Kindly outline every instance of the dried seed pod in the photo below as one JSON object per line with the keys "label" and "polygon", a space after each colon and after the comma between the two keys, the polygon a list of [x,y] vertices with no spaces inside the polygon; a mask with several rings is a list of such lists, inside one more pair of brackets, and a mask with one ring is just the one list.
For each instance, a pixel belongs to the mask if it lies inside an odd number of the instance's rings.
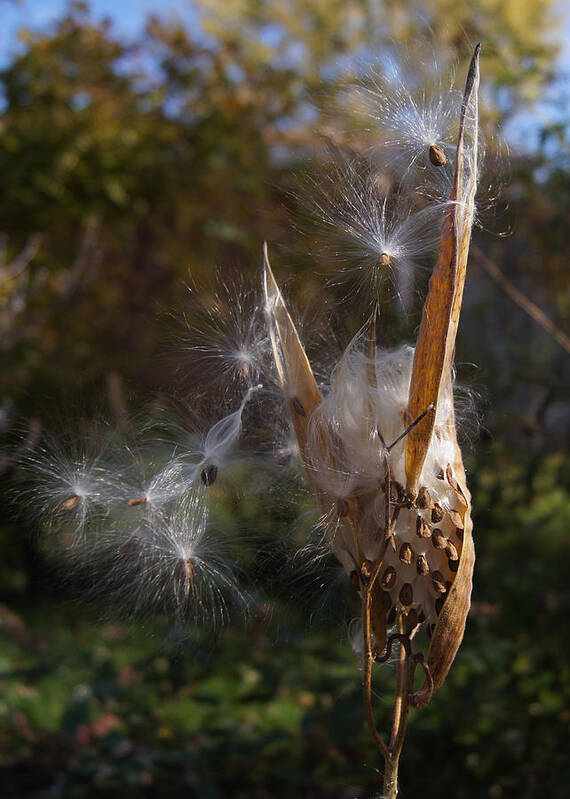
{"label": "dried seed pod", "polygon": [[423,486],[419,490],[417,495],[415,505],[420,509],[426,509],[432,507],[432,502],[431,495],[427,487]]}
{"label": "dried seed pod", "polygon": [[442,521],[444,517],[444,512],[442,508],[439,504],[435,503],[432,509],[431,516],[431,521],[436,524]]}
{"label": "dried seed pod", "polygon": [[296,414],[303,417],[306,417],[306,412],[300,400],[296,397],[292,397],[290,400],[291,410]]}
{"label": "dried seed pod", "polygon": [[411,583],[404,583],[399,593],[399,599],[402,605],[407,606],[411,605],[413,602],[413,589]]}
{"label": "dried seed pod", "polygon": [[147,503],[147,497],[145,496],[141,496],[141,497],[129,499],[127,503],[128,507],[134,507],[142,505]]}
{"label": "dried seed pod", "polygon": [[458,561],[459,557],[458,552],[456,548],[452,542],[448,540],[446,543],[445,550],[449,560],[452,561]]}
{"label": "dried seed pod", "polygon": [[416,567],[417,571],[420,576],[424,576],[428,574],[430,570],[428,561],[424,554],[420,554],[417,558],[416,563]]}
{"label": "dried seed pod", "polygon": [[412,563],[413,555],[414,555],[412,547],[409,543],[406,542],[400,547],[399,556],[400,561],[406,565],[410,565]]}
{"label": "dried seed pod", "polygon": [[443,150],[439,145],[431,144],[429,147],[429,159],[431,163],[435,166],[444,166],[447,162],[447,158]]}
{"label": "dried seed pod", "polygon": [[432,543],[436,549],[442,550],[446,548],[447,540],[441,529],[435,528],[432,533]]}
{"label": "dried seed pod", "polygon": [[218,472],[218,468],[212,464],[201,471],[201,479],[204,485],[208,487],[214,484],[217,478]]}
{"label": "dried seed pod", "polygon": [[431,528],[429,526],[422,517],[418,515],[416,521],[416,531],[417,535],[421,538],[429,538],[432,534]]}
{"label": "dried seed pod", "polygon": [[393,566],[388,566],[384,572],[381,578],[381,582],[382,586],[386,589],[391,589],[395,585],[396,579],[396,571]]}
{"label": "dried seed pod", "polygon": [[431,576],[432,584],[434,588],[437,593],[442,594],[446,592],[446,585],[445,580],[443,576],[439,570],[433,571]]}
{"label": "dried seed pod", "polygon": [[391,262],[389,254],[383,251],[378,258],[376,264],[377,267],[382,268],[389,267]]}
{"label": "dried seed pod", "polygon": [[59,506],[59,510],[64,511],[72,510],[76,508],[79,503],[80,499],[79,495],[72,495],[63,501]]}

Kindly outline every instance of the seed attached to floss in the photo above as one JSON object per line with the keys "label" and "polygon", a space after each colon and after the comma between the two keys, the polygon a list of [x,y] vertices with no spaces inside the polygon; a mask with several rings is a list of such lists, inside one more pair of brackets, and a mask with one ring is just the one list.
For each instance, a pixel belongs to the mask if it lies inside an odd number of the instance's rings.
{"label": "seed attached to floss", "polygon": [[430,493],[427,487],[424,486],[419,489],[418,494],[416,498],[416,506],[420,509],[426,509],[432,507],[432,502]]}
{"label": "seed attached to floss", "polygon": [[444,512],[442,508],[439,504],[435,503],[432,509],[431,515],[431,519],[433,523],[437,523],[441,522],[444,517]]}
{"label": "seed attached to floss", "polygon": [[68,498],[64,500],[61,504],[59,508],[61,511],[65,511],[72,510],[79,504],[80,498],[78,495],[73,495]]}
{"label": "seed attached to floss", "polygon": [[399,593],[399,599],[402,605],[407,606],[411,605],[413,601],[413,589],[411,583],[404,583]]}
{"label": "seed attached to floss", "polygon": [[385,268],[390,266],[391,260],[389,254],[383,251],[378,258],[376,265],[379,268]]}
{"label": "seed attached to floss", "polygon": [[393,566],[388,566],[384,572],[381,579],[381,584],[385,589],[389,589],[393,587],[396,581],[396,571]]}
{"label": "seed attached to floss", "polygon": [[410,565],[412,563],[413,555],[414,554],[412,548],[410,544],[406,542],[402,544],[399,553],[399,557],[400,561],[406,565]]}
{"label": "seed attached to floss", "polygon": [[435,591],[440,594],[444,594],[447,590],[445,581],[443,576],[439,570],[435,570],[431,576],[433,586]]}
{"label": "seed attached to floss", "polygon": [[129,499],[127,503],[128,507],[134,507],[146,504],[147,500],[147,496],[143,496],[141,497]]}
{"label": "seed attached to floss", "polygon": [[180,561],[177,566],[175,576],[178,581],[185,584],[187,580],[189,584],[193,583],[195,573],[195,569],[191,559],[189,558]]}
{"label": "seed attached to floss", "polygon": [[443,150],[440,146],[433,144],[429,146],[429,158],[431,163],[435,166],[444,166],[447,162],[447,158]]}
{"label": "seed attached to floss", "polygon": [[432,535],[432,531],[428,525],[422,517],[418,515],[416,522],[416,532],[419,538],[428,538]]}
{"label": "seed attached to floss", "polygon": [[416,570],[420,576],[424,576],[428,574],[430,569],[429,570],[429,565],[426,557],[423,553],[417,556],[416,565]]}
{"label": "seed attached to floss", "polygon": [[432,535],[432,543],[435,548],[442,550],[446,548],[447,543],[447,539],[443,533],[440,528],[434,528]]}
{"label": "seed attached to floss", "polygon": [[208,487],[214,484],[217,478],[218,472],[218,468],[213,464],[202,470],[201,475],[201,479],[204,485]]}

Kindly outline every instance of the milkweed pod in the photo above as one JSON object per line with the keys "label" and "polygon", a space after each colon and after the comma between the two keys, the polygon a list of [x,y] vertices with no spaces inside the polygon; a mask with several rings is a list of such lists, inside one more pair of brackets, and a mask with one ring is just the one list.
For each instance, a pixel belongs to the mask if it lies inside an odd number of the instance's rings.
{"label": "milkweed pod", "polygon": [[291,414],[301,453],[304,457],[307,432],[308,418],[316,406],[320,404],[322,398],[317,386],[310,364],[296,329],[284,301],[271,269],[266,245],[264,245],[264,279],[265,311],[268,323],[270,338],[275,362],[283,390],[289,402]]}

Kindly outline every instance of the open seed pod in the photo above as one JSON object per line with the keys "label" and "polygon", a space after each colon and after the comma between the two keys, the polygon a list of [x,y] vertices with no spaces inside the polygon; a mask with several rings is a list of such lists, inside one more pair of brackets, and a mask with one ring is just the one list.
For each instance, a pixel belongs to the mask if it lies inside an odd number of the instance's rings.
{"label": "open seed pod", "polygon": [[453,354],[464,283],[473,216],[477,169],[477,93],[479,75],[477,47],[470,66],[461,114],[453,187],[442,229],[439,258],[432,274],[415,350],[405,346],[389,352],[376,347],[376,313],[350,344],[332,374],[330,387],[319,391],[307,357],[273,275],[265,249],[264,277],[266,313],[274,358],[310,483],[315,494],[331,546],[346,570],[369,615],[375,659],[386,660],[392,648],[386,630],[397,618],[399,636],[410,642],[422,625],[431,638],[425,660],[426,684],[409,698],[414,705],[425,704],[444,680],[461,642],[470,602],[474,556],[469,494],[455,429],[452,376]]}

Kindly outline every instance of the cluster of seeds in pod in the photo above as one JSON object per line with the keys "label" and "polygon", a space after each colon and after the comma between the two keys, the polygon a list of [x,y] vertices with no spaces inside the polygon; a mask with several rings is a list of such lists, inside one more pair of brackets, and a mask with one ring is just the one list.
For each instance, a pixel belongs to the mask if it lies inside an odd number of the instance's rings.
{"label": "cluster of seeds in pod", "polygon": [[[445,472],[439,470],[430,487],[423,485],[414,500],[407,496],[400,482],[392,481],[390,487],[390,502],[397,515],[397,522],[378,574],[378,579],[382,592],[380,600],[388,626],[394,624],[398,615],[403,616],[405,633],[410,637],[425,623],[428,636],[432,635],[434,628],[455,578],[461,555],[463,536],[463,512],[467,505],[449,465]],[[352,583],[356,588],[358,583],[356,572]]]}

